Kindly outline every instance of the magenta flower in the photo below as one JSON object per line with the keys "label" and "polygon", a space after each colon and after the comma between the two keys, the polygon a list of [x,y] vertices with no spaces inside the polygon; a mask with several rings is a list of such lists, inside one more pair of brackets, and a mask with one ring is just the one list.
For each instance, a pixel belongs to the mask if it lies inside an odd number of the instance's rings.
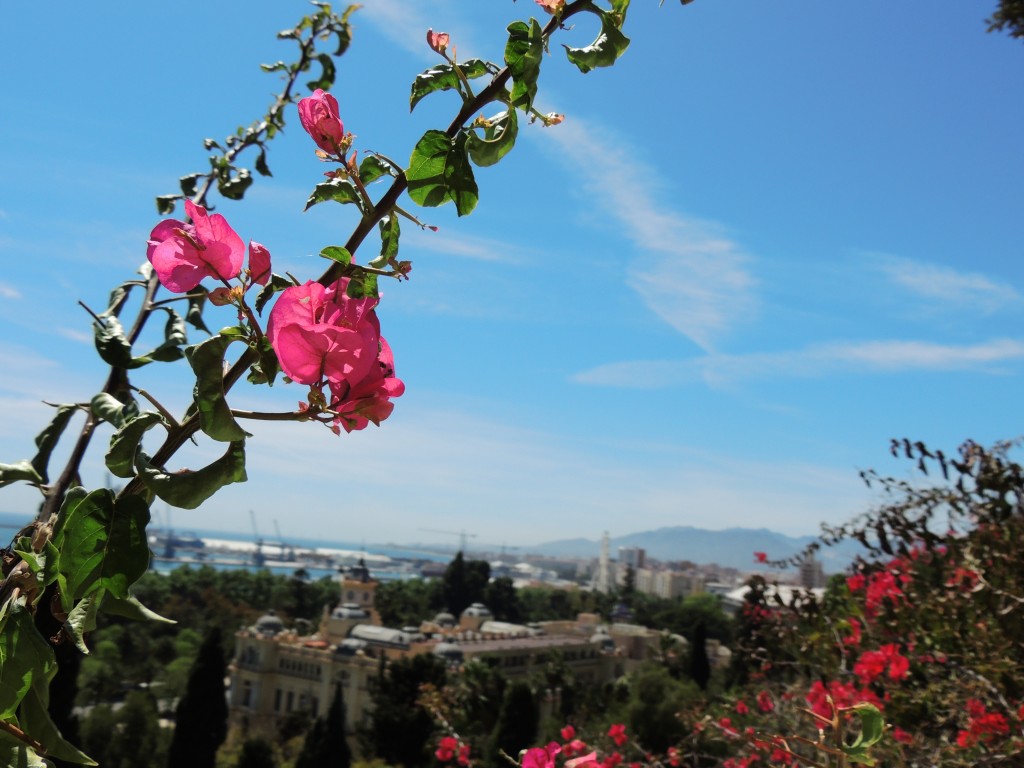
{"label": "magenta flower", "polygon": [[159,223],[151,233],[147,255],[162,285],[172,292],[184,293],[194,289],[206,276],[225,281],[237,276],[241,270],[245,248],[242,240],[220,214],[208,215],[205,208],[186,200],[185,207],[192,225],[176,220],[166,220]]}
{"label": "magenta flower", "polygon": [[278,299],[270,315],[267,326],[267,336],[277,354],[281,368],[294,382],[313,385],[325,380],[336,385],[346,384],[351,388],[368,376],[379,355],[379,323],[373,310],[377,302],[374,298],[351,299],[346,294],[347,278],[343,278],[328,288],[312,281],[285,289]]}
{"label": "magenta flower", "polygon": [[249,256],[248,267],[250,276],[251,284],[266,285],[271,275],[271,259],[270,254],[267,248],[261,244],[250,240],[249,247]]}
{"label": "magenta flower", "polygon": [[555,742],[551,742],[546,747],[540,748],[532,748],[528,749],[523,757],[521,764],[522,768],[554,768],[556,756],[561,752],[561,747]]}
{"label": "magenta flower", "polygon": [[447,48],[450,42],[450,34],[445,32],[435,33],[432,29],[428,29],[426,37],[428,45],[431,49],[438,53],[443,55]]}
{"label": "magenta flower", "polygon": [[311,96],[300,100],[298,104],[299,119],[303,127],[310,135],[319,148],[329,153],[338,155],[344,134],[344,127],[339,115],[339,109],[337,101],[332,95],[317,88]]}
{"label": "magenta flower", "polygon": [[384,337],[380,337],[380,351],[377,361],[366,377],[356,384],[351,386],[346,382],[339,384],[331,382],[332,402],[332,409],[338,414],[334,421],[334,430],[340,433],[339,426],[347,432],[364,429],[371,422],[378,426],[382,421],[390,416],[395,406],[390,400],[405,393],[404,383],[395,376],[393,354]]}

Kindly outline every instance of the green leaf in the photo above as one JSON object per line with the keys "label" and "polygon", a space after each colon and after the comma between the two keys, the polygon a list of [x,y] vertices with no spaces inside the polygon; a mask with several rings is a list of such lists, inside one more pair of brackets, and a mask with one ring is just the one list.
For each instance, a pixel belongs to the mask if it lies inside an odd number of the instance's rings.
{"label": "green leaf", "polygon": [[[271,73],[271,72],[287,70],[287,66],[284,61],[280,60],[272,64],[261,64],[260,67],[263,72]],[[211,147],[205,147],[208,149]]]}
{"label": "green leaf", "polygon": [[361,162],[359,166],[359,176],[364,185],[368,185],[380,178],[384,176],[391,175],[391,165],[375,155],[367,155]]}
{"label": "green leaf", "polygon": [[251,383],[272,385],[280,369],[279,363],[276,353],[268,339],[264,335],[255,346],[250,345],[256,352],[259,357],[258,361],[251,366],[247,379]]}
{"label": "green leaf", "polygon": [[185,316],[185,321],[197,329],[210,334],[211,332],[204,322],[202,316],[208,293],[207,289],[202,286],[198,286],[191,291],[188,301],[188,309]]}
{"label": "green leaf", "polygon": [[163,215],[168,215],[174,213],[176,201],[182,199],[181,195],[163,195],[155,198],[158,214]]}
{"label": "green leaf", "polygon": [[870,756],[870,749],[881,741],[883,737],[885,724],[882,714],[877,707],[871,704],[862,702],[845,711],[853,711],[859,715],[861,723],[861,730],[852,744],[843,744],[841,748],[849,761],[866,765],[872,766],[876,763],[876,759]]}
{"label": "green leaf", "polygon": [[38,676],[48,683],[56,664],[52,649],[35,627],[30,612],[18,602],[14,602],[0,625],[0,720],[10,720]]}
{"label": "green leaf", "polygon": [[106,613],[140,621],[147,620],[173,624],[177,624],[175,620],[169,619],[158,614],[144,605],[133,595],[129,594],[127,598],[117,598],[107,593],[102,601],[102,610]]}
{"label": "green leaf", "polygon": [[248,169],[239,168],[234,175],[227,173],[219,175],[218,180],[218,191],[225,197],[232,200],[239,200],[243,199],[245,193],[248,188],[254,181]]}
{"label": "green leaf", "polygon": [[335,66],[329,54],[321,53],[316,58],[321,65],[322,71],[320,78],[315,80],[308,81],[307,86],[311,92],[320,88],[325,91],[329,91],[334,83],[336,75]]}
{"label": "green leaf", "polygon": [[367,297],[378,298],[378,284],[377,275],[372,273],[368,273],[358,269],[350,278],[349,282],[346,288],[346,294],[351,298],[357,299]]}
{"label": "green leaf", "polygon": [[437,207],[449,201],[454,201],[459,216],[468,215],[475,207],[478,200],[478,190],[466,151],[466,134],[462,131],[454,141],[443,131],[429,130],[419,141],[414,148],[407,173],[409,197],[420,206]]}
{"label": "green leaf", "polygon": [[323,258],[348,266],[352,261],[351,253],[345,248],[340,246],[328,246],[321,250],[319,255]]}
{"label": "green leaf", "polygon": [[128,419],[138,415],[138,405],[134,400],[124,403],[108,393],[100,393],[93,397],[90,403],[90,410],[94,418],[110,423],[116,429],[120,429]]}
{"label": "green leaf", "polygon": [[[437,91],[456,89],[459,83],[459,77],[453,65],[445,62],[427,70],[416,77],[411,88],[410,105],[411,112],[420,100],[426,96]],[[487,74],[491,71],[487,63],[479,59],[469,59],[458,66],[467,80],[477,79]]]}
{"label": "green leaf", "polygon": [[44,483],[43,479],[30,461],[25,460],[10,464],[0,464],[0,488],[12,483],[20,481],[25,481],[37,485]]}
{"label": "green leaf", "polygon": [[144,433],[157,424],[165,424],[164,419],[160,414],[153,412],[143,412],[125,423],[111,438],[110,444],[105,457],[105,462],[108,469],[114,476],[125,478],[134,477],[135,473],[134,467],[136,454],[139,449]]}
{"label": "green leaf", "polygon": [[77,410],[77,406],[69,403],[58,406],[53,419],[35,438],[37,452],[31,463],[44,484],[49,482],[48,473],[48,465],[52,452],[66,428],[71,417]]}
{"label": "green leaf", "polygon": [[117,597],[125,598],[129,595],[128,588],[147,571],[151,556],[145,531],[150,518],[149,507],[141,497],[132,495],[115,500],[113,492],[108,489],[99,489],[90,493],[75,508],[64,525],[60,560],[58,568],[66,583],[67,595],[71,600],[79,600],[99,588],[105,589]]}
{"label": "green leaf", "polygon": [[537,90],[537,82],[544,51],[543,29],[535,19],[531,19],[529,24],[521,21],[514,22],[507,27],[509,37],[506,45],[504,58],[513,80],[513,86],[511,92],[511,105],[527,112],[532,106]]}
{"label": "green leaf", "polygon": [[165,362],[171,362],[181,359],[183,355],[181,347],[187,343],[187,338],[185,321],[177,311],[169,307],[160,307],[168,316],[165,326],[165,339],[162,344],[141,358],[135,358],[141,360]]}
{"label": "green leaf", "polygon": [[45,760],[23,742],[4,731],[0,731],[0,765],[7,766],[11,768],[53,768],[53,764]]}
{"label": "green leaf", "polygon": [[494,165],[511,150],[515,143],[518,130],[518,119],[514,108],[489,119],[490,125],[484,129],[484,135],[482,139],[474,130],[469,130],[467,138],[467,146],[470,159],[477,165],[483,167]]}
{"label": "green leaf", "polygon": [[362,202],[356,189],[350,180],[335,178],[325,182],[317,184],[306,203],[304,211],[319,203],[332,200],[343,204],[355,204],[361,208]]}
{"label": "green leaf", "polygon": [[292,280],[273,273],[270,279],[267,284],[260,290],[254,303],[254,306],[257,313],[262,314],[264,307],[268,303],[275,293],[297,284]]}
{"label": "green leaf", "polygon": [[603,11],[595,6],[591,6],[586,10],[597,15],[601,18],[601,32],[591,45],[581,48],[565,47],[569,60],[579,68],[582,73],[587,73],[597,67],[604,67],[613,65],[619,56],[623,54],[631,41],[623,35],[619,28],[621,23],[616,14]]}
{"label": "green leaf", "polygon": [[197,189],[197,181],[204,176],[198,172],[181,177],[179,180],[180,187],[182,191],[183,196],[190,199],[195,197]]}
{"label": "green leaf", "polygon": [[149,489],[168,504],[186,509],[195,509],[222,487],[235,482],[243,482],[247,479],[245,468],[244,441],[238,441],[230,444],[225,454],[208,466],[196,471],[185,470],[172,474],[152,466],[144,455],[138,455],[136,462],[140,477]]}
{"label": "green leaf", "polygon": [[20,714],[20,724],[26,734],[44,746],[46,757],[88,766],[97,766],[96,762],[75,747],[64,738],[48,713],[49,694],[46,685],[36,684],[24,699]]}
{"label": "green leaf", "polygon": [[51,540],[58,549],[61,545],[64,525],[69,516],[73,514],[74,508],[83,501],[87,495],[87,491],[82,486],[74,486],[66,492],[52,532]]}
{"label": "green leaf", "polygon": [[88,655],[89,650],[84,640],[84,635],[95,629],[97,624],[96,619],[102,594],[93,594],[79,601],[69,613],[63,627],[81,653]]}
{"label": "green leaf", "polygon": [[238,339],[221,333],[199,344],[186,348],[185,355],[196,376],[196,384],[194,390],[194,401],[200,417],[201,430],[216,441],[230,442],[244,439],[247,433],[238,425],[231,413],[224,390],[224,355],[229,345]]}
{"label": "green leaf", "polygon": [[259,154],[256,159],[254,164],[256,169],[259,174],[265,177],[271,177],[272,175],[267,164],[266,157],[266,152],[265,148],[261,146]]}
{"label": "green leaf", "polygon": [[380,255],[369,262],[369,266],[375,268],[383,268],[388,265],[389,260],[397,256],[399,248],[400,230],[399,217],[392,213],[382,218],[378,225],[382,243]]}
{"label": "green leaf", "polygon": [[125,335],[123,327],[117,317],[111,315],[105,318],[102,325],[98,322],[94,322],[94,338],[97,351],[104,362],[113,367],[129,369],[138,367],[145,363],[139,363],[133,360],[130,344]]}

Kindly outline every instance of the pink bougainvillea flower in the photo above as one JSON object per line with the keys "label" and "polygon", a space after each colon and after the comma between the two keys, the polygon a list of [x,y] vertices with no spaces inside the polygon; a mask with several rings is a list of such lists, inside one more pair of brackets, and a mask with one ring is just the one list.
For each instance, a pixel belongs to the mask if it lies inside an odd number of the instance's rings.
{"label": "pink bougainvillea flower", "polygon": [[625,726],[624,724],[614,724],[610,726],[607,734],[617,746],[622,746],[628,739]]}
{"label": "pink bougainvillea flower", "polygon": [[450,37],[449,33],[443,32],[435,33],[432,29],[428,29],[426,37],[428,45],[431,49],[440,54],[444,54],[450,42]]}
{"label": "pink bougainvillea flower", "polygon": [[735,712],[739,715],[745,715],[749,713],[749,708],[747,704],[742,700],[738,700],[735,705]]}
{"label": "pink bougainvillea flower", "polygon": [[761,712],[768,713],[772,712],[774,710],[775,706],[770,693],[766,690],[763,690],[757,694],[757,701],[758,707]]}
{"label": "pink bougainvillea flower", "polygon": [[340,426],[347,432],[364,429],[372,421],[376,426],[391,415],[394,405],[390,400],[403,394],[405,390],[404,382],[395,377],[393,353],[384,338],[380,336],[380,351],[377,362],[364,379],[351,386],[346,383],[339,384],[331,383],[332,401],[332,409],[338,414],[334,421],[335,430]]}
{"label": "pink bougainvillea flower", "polygon": [[575,738],[576,733],[574,728],[571,724],[567,724],[566,726],[561,729],[560,734],[563,740],[568,742]]}
{"label": "pink bougainvillea flower", "polygon": [[248,267],[252,284],[266,285],[271,275],[271,259],[270,254],[267,248],[261,244],[251,241],[249,242],[249,252]]}
{"label": "pink bougainvillea flower", "polygon": [[524,755],[521,764],[522,768],[554,768],[556,756],[561,752],[561,747],[555,742],[551,742],[546,747],[528,749]]}
{"label": "pink bougainvillea flower", "polygon": [[596,752],[591,752],[591,753],[569,760],[564,763],[564,768],[601,768],[601,764],[596,760]]}
{"label": "pink bougainvillea flower", "polygon": [[464,744],[459,747],[457,758],[457,763],[462,766],[469,766],[471,763],[470,755],[471,749],[469,744]]}
{"label": "pink bougainvillea flower", "polygon": [[268,320],[267,337],[277,354],[281,368],[293,381],[304,384],[318,384],[324,379],[335,385],[347,384],[350,388],[357,385],[369,374],[380,353],[379,323],[373,310],[377,299],[370,298],[352,299],[346,293],[348,278],[342,278],[328,288],[312,281],[285,289],[278,298]]}
{"label": "pink bougainvillea flower", "polygon": [[243,241],[220,214],[209,215],[205,208],[186,200],[186,212],[193,222],[191,226],[175,220],[166,220],[157,225],[151,233],[147,255],[162,285],[172,292],[184,293],[194,289],[206,276],[225,281],[236,277],[241,270],[245,249]]}
{"label": "pink bougainvillea flower", "polygon": [[297,105],[301,124],[320,149],[333,154],[338,153],[344,134],[344,127],[339,114],[338,102],[332,95],[317,88],[311,96],[301,99]]}

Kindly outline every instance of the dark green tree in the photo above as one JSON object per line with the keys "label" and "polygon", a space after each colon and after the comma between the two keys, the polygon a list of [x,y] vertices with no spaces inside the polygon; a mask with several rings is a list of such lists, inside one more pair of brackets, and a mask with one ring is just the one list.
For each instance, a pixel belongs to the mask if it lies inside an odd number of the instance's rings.
{"label": "dark green tree", "polygon": [[491,741],[490,758],[491,765],[496,766],[508,765],[507,761],[501,756],[500,750],[514,758],[518,756],[520,750],[533,746],[537,736],[539,716],[539,710],[535,695],[529,685],[522,681],[516,681],[507,687]]}
{"label": "dark green tree", "polygon": [[524,616],[524,610],[512,581],[510,577],[498,577],[489,582],[485,587],[483,601],[492,612],[497,620],[515,623],[522,623]]}
{"label": "dark green tree", "polygon": [[345,735],[345,713],[341,686],[336,684],[330,707],[325,717],[318,717],[307,734],[294,768],[351,768],[351,753]]}
{"label": "dark green tree", "polygon": [[473,602],[484,602],[484,593],[490,579],[490,566],[486,561],[476,560],[465,561],[461,550],[448,566],[442,579],[442,587],[445,607],[457,617]]}
{"label": "dark green tree", "polygon": [[697,624],[692,637],[690,656],[690,664],[689,671],[690,677],[701,690],[706,690],[710,677],[710,664],[706,649],[707,637],[706,625],[702,622]]}
{"label": "dark green tree", "polygon": [[412,657],[397,659],[385,665],[382,658],[380,673],[370,681],[371,721],[358,735],[364,753],[380,758],[390,765],[398,764],[411,768],[431,764],[428,745],[436,726],[431,714],[416,704],[422,685],[429,684],[439,688],[444,686],[446,679],[446,668],[443,660],[428,654],[421,654]]}
{"label": "dark green tree", "polygon": [[636,591],[636,574],[635,570],[632,566],[627,564],[625,571],[623,583],[620,593],[620,600],[628,606],[632,607]]}
{"label": "dark green tree", "polygon": [[676,715],[700,696],[697,686],[688,681],[682,682],[674,679],[665,668],[657,664],[646,664],[630,675],[630,692],[625,717],[628,733],[646,749],[662,752],[686,735],[687,728]]}
{"label": "dark green tree", "polygon": [[176,723],[168,754],[168,768],[215,768],[216,753],[226,737],[228,710],[225,694],[224,681],[226,669],[220,629],[215,626],[204,639],[190,673],[185,693],[179,701],[176,712]]}
{"label": "dark green tree", "polygon": [[989,31],[1006,31],[1011,37],[1024,38],[1024,0],[1000,0],[998,7],[991,18],[987,20],[989,24]]}
{"label": "dark green tree", "polygon": [[272,744],[261,738],[250,738],[243,742],[236,768],[277,768]]}

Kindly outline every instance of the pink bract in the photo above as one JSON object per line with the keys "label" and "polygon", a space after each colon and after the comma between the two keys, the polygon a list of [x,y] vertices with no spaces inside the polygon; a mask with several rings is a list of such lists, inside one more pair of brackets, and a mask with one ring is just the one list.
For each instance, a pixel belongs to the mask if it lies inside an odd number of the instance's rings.
{"label": "pink bract", "polygon": [[337,154],[344,135],[344,127],[340,117],[338,103],[334,96],[317,88],[310,97],[304,98],[298,102],[298,111],[301,124],[320,149],[333,154]]}
{"label": "pink bract", "polygon": [[546,747],[540,748],[532,748],[527,750],[524,756],[521,764],[522,768],[554,768],[556,756],[561,752],[560,746],[556,742],[551,742]]}
{"label": "pink bract", "polygon": [[176,220],[166,220],[157,225],[151,233],[147,255],[162,285],[172,292],[183,293],[193,290],[206,276],[225,281],[236,277],[241,269],[245,250],[243,241],[220,214],[208,215],[207,210],[186,200],[186,212],[194,224],[190,226]]}
{"label": "pink bract", "polygon": [[393,352],[384,338],[380,336],[380,351],[377,362],[364,379],[352,386],[331,384],[332,400],[332,409],[339,414],[334,422],[335,428],[339,426],[347,432],[364,429],[371,422],[378,425],[392,413],[394,406],[389,399],[401,396],[405,390],[404,383],[395,376]]}
{"label": "pink bract", "polygon": [[379,323],[373,310],[377,300],[372,298],[352,299],[346,295],[347,278],[343,278],[328,288],[311,281],[302,286],[293,286],[282,292],[270,315],[267,326],[267,336],[276,352],[282,369],[294,381],[305,384],[318,384],[323,378],[335,384],[353,386],[367,376],[377,359],[379,351]]}
{"label": "pink bract", "polygon": [[271,258],[268,249],[259,243],[250,240],[249,247],[249,255],[248,266],[252,284],[266,285],[271,275]]}

